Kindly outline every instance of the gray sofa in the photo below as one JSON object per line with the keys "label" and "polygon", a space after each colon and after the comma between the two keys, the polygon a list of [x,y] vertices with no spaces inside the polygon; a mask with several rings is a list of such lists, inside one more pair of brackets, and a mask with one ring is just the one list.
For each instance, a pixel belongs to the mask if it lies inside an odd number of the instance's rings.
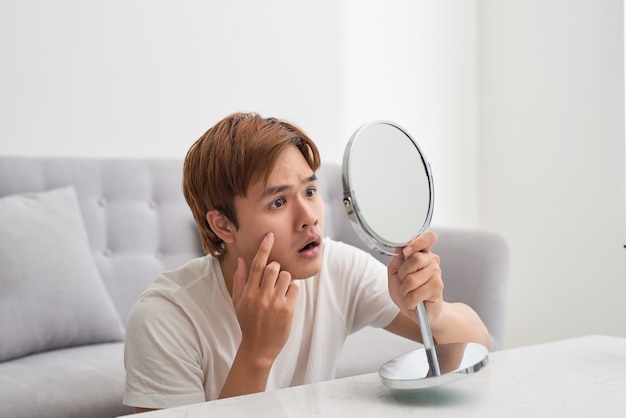
{"label": "gray sofa", "polygon": [[[133,412],[121,403],[124,381],[123,352],[123,324],[134,301],[159,272],[175,267],[202,253],[194,223],[181,191],[182,162],[177,160],[102,159],[14,157],[1,156],[0,161],[0,417],[111,417]],[[499,236],[486,232],[438,228],[439,240],[435,250],[442,258],[446,300],[461,300],[474,307],[490,329],[495,350],[502,341],[508,259],[506,243]],[[415,348],[416,344],[381,331],[367,328],[350,337],[343,352],[338,377],[376,371],[384,361]],[[326,202],[326,235],[363,247],[345,216],[341,200],[340,167],[325,164],[318,173],[321,191]]]}

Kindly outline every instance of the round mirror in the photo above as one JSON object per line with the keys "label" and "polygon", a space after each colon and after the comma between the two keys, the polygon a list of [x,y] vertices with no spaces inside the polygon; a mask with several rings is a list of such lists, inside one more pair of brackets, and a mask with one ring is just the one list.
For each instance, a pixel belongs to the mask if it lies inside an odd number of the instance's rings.
{"label": "round mirror", "polygon": [[433,183],[429,165],[415,140],[404,130],[391,122],[382,121],[364,125],[355,132],[348,143],[344,156],[343,169],[344,203],[355,228],[361,237],[372,248],[388,254],[393,254],[395,248],[405,246],[429,227],[433,211],[434,197]]}
{"label": "round mirror", "polygon": [[[434,192],[431,169],[416,141],[403,129],[391,122],[381,121],[364,125],[353,134],[345,150],[343,168],[344,205],[358,235],[371,248],[386,254],[395,254],[395,248],[404,247],[429,228],[433,212]],[[435,346],[424,304],[419,302],[416,309],[424,347],[392,360],[382,366],[379,373],[384,383],[392,389],[409,390],[434,386],[457,380],[482,369],[488,362],[488,351],[486,347],[473,343],[454,343]]]}

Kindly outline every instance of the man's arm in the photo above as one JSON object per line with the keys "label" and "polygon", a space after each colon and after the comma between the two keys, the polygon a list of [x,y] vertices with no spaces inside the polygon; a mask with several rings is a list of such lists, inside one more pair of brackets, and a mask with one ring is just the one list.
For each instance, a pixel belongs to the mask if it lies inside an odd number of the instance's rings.
{"label": "man's arm", "polygon": [[399,250],[388,266],[388,281],[390,294],[394,302],[400,308],[401,312],[385,329],[402,336],[422,342],[416,310],[417,305],[420,301],[424,302],[433,337],[438,344],[454,342],[474,342],[482,344],[489,348],[491,344],[488,331],[479,316],[467,305],[460,303],[448,303],[443,300],[443,284],[438,256],[430,251],[438,237],[432,232],[428,232],[419,236],[407,246]]}
{"label": "man's arm", "polygon": [[220,393],[219,398],[223,398],[265,391],[269,375],[273,361],[268,361],[267,359],[255,358],[254,353],[246,353],[245,349],[240,348],[234,360],[225,383]]}
{"label": "man's arm", "polygon": [[[431,323],[431,330],[433,337],[437,344],[443,344],[453,342],[475,342],[483,345],[490,349],[491,345],[489,334],[485,326],[473,309],[466,305],[461,303],[451,303],[443,302],[448,306],[444,309],[450,313],[446,314],[447,319],[438,326]],[[419,326],[413,319],[401,312],[396,317],[389,325],[383,329],[393,333],[418,342],[423,342]]]}
{"label": "man's arm", "polygon": [[251,264],[250,274],[248,276],[246,262],[240,257],[233,279],[233,301],[242,332],[242,340],[219,398],[234,396],[264,391],[274,361],[287,341],[291,331],[292,320],[298,293],[298,286],[291,281],[291,276],[288,272],[280,270],[280,265],[276,262],[267,263],[274,241],[274,234],[268,233],[262,242]]}
{"label": "man's arm", "polygon": [[134,413],[140,413],[153,411],[158,409],[144,408],[135,407],[134,409]]}

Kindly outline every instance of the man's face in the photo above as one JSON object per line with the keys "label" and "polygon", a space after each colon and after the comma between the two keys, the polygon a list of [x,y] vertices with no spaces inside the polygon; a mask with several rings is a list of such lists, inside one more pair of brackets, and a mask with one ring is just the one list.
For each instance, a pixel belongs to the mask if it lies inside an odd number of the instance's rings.
{"label": "man's face", "polygon": [[324,204],[317,190],[318,184],[314,173],[296,146],[289,146],[279,155],[266,183],[261,179],[250,186],[246,197],[236,197],[234,203],[239,226],[235,234],[235,241],[232,246],[235,251],[246,260],[248,267],[256,254],[262,239],[268,232],[272,232],[276,238],[268,261],[276,261],[281,265],[281,269],[290,272],[293,279],[303,279],[314,275],[320,271],[324,216]]}

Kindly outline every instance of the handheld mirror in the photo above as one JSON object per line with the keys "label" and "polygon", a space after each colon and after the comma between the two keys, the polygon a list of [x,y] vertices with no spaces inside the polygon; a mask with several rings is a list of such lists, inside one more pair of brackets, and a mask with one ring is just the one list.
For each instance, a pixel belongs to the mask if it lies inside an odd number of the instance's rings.
{"label": "handheld mirror", "polygon": [[[390,121],[380,121],[363,125],[350,138],[344,154],[342,173],[344,196],[344,205],[352,224],[360,238],[371,248],[385,254],[393,255],[396,248],[404,247],[430,227],[434,203],[434,188],[430,166],[416,141],[403,129]],[[416,307],[423,343],[423,347],[389,361],[380,368],[379,373],[385,385],[394,389],[409,390],[435,386],[461,379],[482,369],[488,362],[488,348],[476,343],[458,343],[435,345],[423,301]]]}

